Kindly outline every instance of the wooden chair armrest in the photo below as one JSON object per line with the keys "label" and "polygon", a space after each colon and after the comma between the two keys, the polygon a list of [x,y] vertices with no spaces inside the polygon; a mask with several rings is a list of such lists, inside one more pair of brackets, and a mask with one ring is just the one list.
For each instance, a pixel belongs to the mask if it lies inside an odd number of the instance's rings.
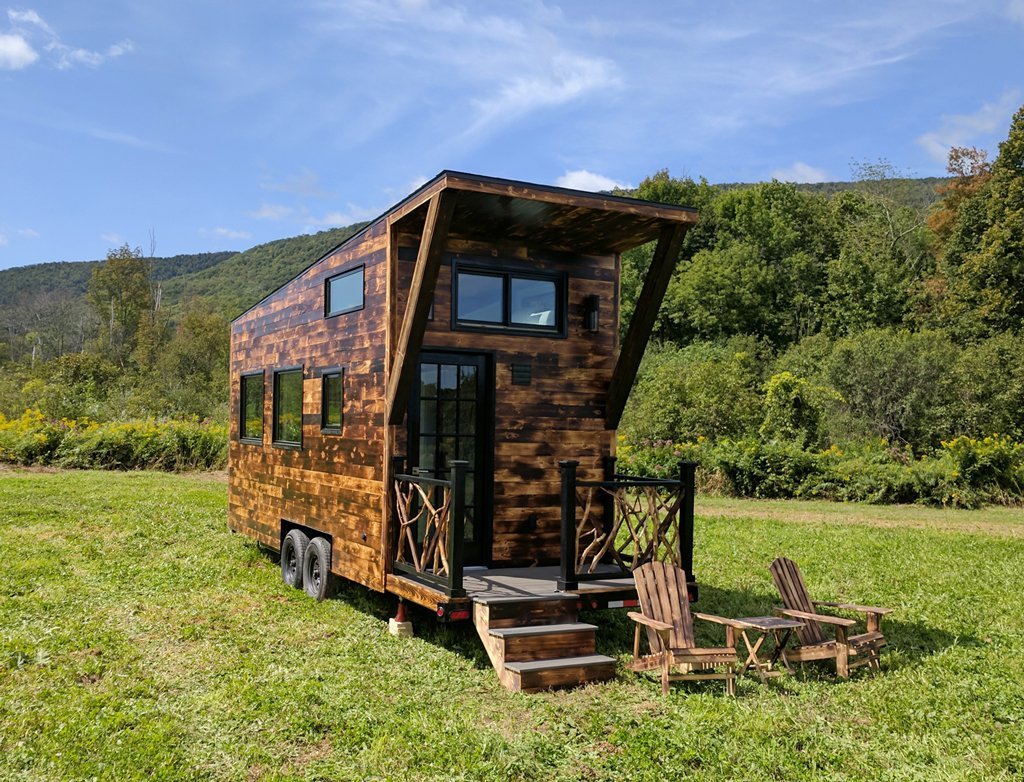
{"label": "wooden chair armrest", "polygon": [[813,605],[818,606],[830,607],[862,613],[872,613],[880,615],[885,615],[893,612],[893,609],[880,607],[866,606],[855,604],[843,603],[828,601],[812,601]]}
{"label": "wooden chair armrest", "polygon": [[791,618],[818,622],[846,628],[852,627],[857,624],[855,620],[838,617],[822,614],[818,614],[782,608],[776,610],[777,613]]}
{"label": "wooden chair armrest", "polygon": [[653,619],[637,612],[628,612],[628,617],[638,623],[650,627],[656,631],[661,632],[670,632],[673,628],[672,624]]}
{"label": "wooden chair armrest", "polygon": [[750,627],[748,624],[737,620],[699,612],[694,612],[693,615],[695,618],[714,623],[741,629],[746,629]]}

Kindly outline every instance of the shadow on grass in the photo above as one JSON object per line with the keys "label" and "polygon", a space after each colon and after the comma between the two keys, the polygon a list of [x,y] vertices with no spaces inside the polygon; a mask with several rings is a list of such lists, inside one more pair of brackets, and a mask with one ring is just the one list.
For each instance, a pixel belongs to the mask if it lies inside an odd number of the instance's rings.
{"label": "shadow on grass", "polygon": [[[971,635],[955,635],[923,623],[899,620],[897,612],[883,619],[882,629],[888,642],[888,648],[882,655],[882,669],[896,670],[955,645],[972,647],[982,645],[979,639]],[[491,664],[471,620],[442,624],[428,609],[406,602],[407,619],[412,622],[416,637],[461,656],[479,669],[490,668]],[[698,602],[692,604],[693,610],[733,618],[771,615],[774,607],[780,605],[779,596],[769,591],[723,589],[702,582]],[[580,621],[597,625],[597,653],[625,660],[631,656],[636,623],[628,618],[626,609],[580,611]],[[398,599],[393,595],[379,593],[340,578],[335,578],[331,599],[340,600],[361,613],[385,624],[395,613]],[[694,620],[697,645],[719,646],[724,644],[724,628],[712,623]],[[834,679],[834,662],[808,663],[797,675]],[[845,614],[860,621],[854,632],[864,632],[863,617]],[[737,639],[741,659],[746,656],[741,642]],[[277,561],[276,552],[264,550],[267,556]],[[644,638],[641,649],[647,650]]]}

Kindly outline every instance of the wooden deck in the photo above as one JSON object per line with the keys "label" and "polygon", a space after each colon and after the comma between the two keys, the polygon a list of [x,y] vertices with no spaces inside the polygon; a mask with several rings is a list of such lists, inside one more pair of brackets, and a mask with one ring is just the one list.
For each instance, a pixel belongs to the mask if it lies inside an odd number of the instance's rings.
{"label": "wooden deck", "polygon": [[[585,608],[590,606],[590,602],[598,601],[600,605],[593,607],[603,607],[608,600],[621,600],[625,598],[636,598],[635,581],[631,578],[609,578],[605,580],[581,582],[576,590],[561,592],[557,590],[558,566],[496,569],[479,568],[466,568],[464,575],[464,587],[469,597],[475,602],[486,603],[495,599],[577,595]],[[617,569],[608,567],[609,576],[618,573]]]}

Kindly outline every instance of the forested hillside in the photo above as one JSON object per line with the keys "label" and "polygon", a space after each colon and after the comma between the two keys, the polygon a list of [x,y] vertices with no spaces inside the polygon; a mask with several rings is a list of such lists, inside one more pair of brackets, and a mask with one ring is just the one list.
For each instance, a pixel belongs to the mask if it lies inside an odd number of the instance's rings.
{"label": "forested hillside", "polygon": [[[970,504],[1024,497],[1024,108],[1020,109],[994,160],[975,148],[950,150],[948,179],[908,180],[884,162],[860,166],[853,183],[801,186],[777,182],[718,186],[657,172],[628,195],[697,207],[701,222],[688,234],[623,424],[623,463],[645,473],[669,472],[683,455],[700,460],[707,486],[754,496],[796,496]],[[226,420],[228,321],[361,227],[353,226],[266,244],[222,259],[196,256],[187,272],[160,277],[165,267],[124,246],[102,263],[39,266],[0,274],[0,325],[0,412],[12,417],[31,407],[50,419],[194,416]],[[622,328],[628,323],[653,249],[649,245],[623,255]]]}

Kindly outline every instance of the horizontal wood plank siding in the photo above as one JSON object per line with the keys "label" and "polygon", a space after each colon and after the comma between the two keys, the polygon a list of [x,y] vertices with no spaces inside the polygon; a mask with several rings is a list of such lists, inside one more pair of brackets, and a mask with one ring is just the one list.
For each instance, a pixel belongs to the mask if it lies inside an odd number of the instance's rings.
{"label": "horizontal wood plank siding", "polygon": [[[598,480],[602,474],[602,458],[614,451],[614,433],[605,427],[605,398],[618,350],[618,256],[538,251],[528,246],[499,240],[492,243],[451,235],[437,283],[432,321],[428,322],[423,350],[459,349],[487,353],[493,357],[495,376],[494,510],[492,544],[494,567],[555,563],[559,556],[559,460],[579,460],[579,480]],[[480,266],[512,259],[540,270],[566,273],[568,280],[567,337],[457,331],[451,330],[452,254]],[[419,237],[414,233],[395,232],[399,246],[395,310],[392,314],[392,329],[397,328],[405,308],[407,291]],[[600,296],[600,330],[594,334],[583,329],[585,299],[592,295]],[[530,385],[513,385],[511,364],[528,364],[532,368]],[[406,453],[405,427],[393,427],[397,453]]]}
{"label": "horizontal wood plank siding", "polygon": [[[387,330],[387,230],[383,222],[325,258],[234,322],[232,328],[229,520],[232,527],[275,549],[279,548],[282,519],[307,526],[332,536],[332,572],[380,591],[384,586],[384,568],[381,548],[385,409],[384,391]],[[303,366],[302,448],[272,446],[273,372],[279,368]],[[238,437],[239,375],[264,370],[264,444],[241,443]],[[328,318],[324,313],[324,287],[326,278],[363,264],[364,268],[364,307],[360,310]],[[344,367],[342,433],[321,434],[321,379],[324,370]]]}

